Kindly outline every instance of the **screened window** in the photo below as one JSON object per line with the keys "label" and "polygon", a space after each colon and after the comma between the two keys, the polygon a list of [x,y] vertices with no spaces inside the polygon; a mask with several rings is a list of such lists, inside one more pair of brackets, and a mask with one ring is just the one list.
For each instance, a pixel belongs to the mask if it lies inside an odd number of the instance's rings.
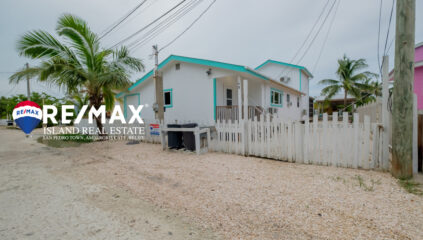
{"label": "screened window", "polygon": [[279,91],[275,89],[272,89],[271,92],[271,105],[274,106],[280,106],[281,108],[282,104],[282,93]]}
{"label": "screened window", "polygon": [[287,94],[287,98],[286,99],[288,106],[290,106],[290,96],[291,95]]}
{"label": "screened window", "polygon": [[178,70],[180,70],[180,63],[176,63],[175,65],[175,69]]}
{"label": "screened window", "polygon": [[172,89],[166,89],[168,90],[164,90],[164,107],[171,108],[169,107],[173,107],[172,96]]}
{"label": "screened window", "polygon": [[300,97],[297,97],[297,108],[301,107],[300,106]]}
{"label": "screened window", "polygon": [[232,89],[226,89],[226,105],[228,106],[232,106]]}

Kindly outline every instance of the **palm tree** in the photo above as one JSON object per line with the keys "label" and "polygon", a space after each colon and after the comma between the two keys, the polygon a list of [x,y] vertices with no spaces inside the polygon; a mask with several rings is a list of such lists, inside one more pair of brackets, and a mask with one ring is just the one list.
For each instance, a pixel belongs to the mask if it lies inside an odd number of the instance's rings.
{"label": "palm tree", "polygon": [[372,81],[371,79],[367,79],[362,83],[358,84],[358,85],[360,92],[360,99],[358,99],[357,104],[359,106],[376,100],[376,97],[378,97],[382,96],[382,83],[379,81]]}
{"label": "palm tree", "polygon": [[[99,36],[92,32],[85,21],[73,15],[65,14],[59,18],[56,29],[57,35],[61,37],[61,41],[52,35],[45,31],[38,30],[29,32],[22,36],[18,43],[18,47],[19,54],[33,59],[38,59],[42,61],[39,66],[29,68],[20,70],[10,77],[10,82],[17,82],[28,77],[38,77],[39,81],[43,81],[63,87],[65,87],[69,95],[73,95],[79,88],[83,88],[89,97],[90,108],[92,106],[98,109],[102,104],[106,104],[106,109],[110,110],[114,105],[114,91],[122,89],[126,87],[131,83],[129,78],[132,71],[138,72],[145,70],[142,61],[129,55],[129,51],[125,46],[115,50],[100,48]],[[97,128],[102,128],[101,119],[96,117]]]}
{"label": "palm tree", "polygon": [[329,99],[343,90],[344,92],[344,107],[347,103],[347,95],[350,94],[357,98],[360,97],[360,88],[359,84],[378,75],[368,71],[360,72],[362,70],[368,67],[365,59],[351,60],[344,54],[343,58],[338,60],[339,65],[336,73],[340,79],[325,79],[320,81],[319,84],[326,85],[326,87],[322,89],[321,94]]}
{"label": "palm tree", "polygon": [[82,108],[84,105],[88,105],[89,101],[89,97],[91,97],[87,94],[84,94],[80,92],[75,92],[71,97],[72,100],[71,100],[75,106],[76,113],[80,113],[79,112]]}

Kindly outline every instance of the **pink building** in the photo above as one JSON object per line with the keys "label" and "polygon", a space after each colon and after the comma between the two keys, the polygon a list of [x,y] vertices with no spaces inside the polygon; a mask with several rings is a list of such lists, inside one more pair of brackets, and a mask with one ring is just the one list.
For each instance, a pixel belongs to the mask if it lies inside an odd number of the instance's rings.
{"label": "pink building", "polygon": [[[417,104],[418,110],[423,110],[423,42],[417,44],[415,50],[415,68],[414,89],[414,93],[416,93],[417,97]],[[390,81],[393,81],[394,76],[393,75],[393,69],[390,73]]]}

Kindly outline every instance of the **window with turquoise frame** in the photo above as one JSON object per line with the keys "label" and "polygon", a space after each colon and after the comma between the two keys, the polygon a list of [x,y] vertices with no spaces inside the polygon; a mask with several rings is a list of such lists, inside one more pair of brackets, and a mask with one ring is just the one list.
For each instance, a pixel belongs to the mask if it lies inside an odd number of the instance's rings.
{"label": "window with turquoise frame", "polygon": [[172,89],[165,89],[164,91],[163,89],[164,97],[164,106],[165,108],[169,108],[173,107],[173,93]]}
{"label": "window with turquoise frame", "polygon": [[281,91],[277,89],[271,88],[271,95],[270,93],[271,101],[271,106],[274,107],[282,107],[282,99],[283,95],[282,91]]}

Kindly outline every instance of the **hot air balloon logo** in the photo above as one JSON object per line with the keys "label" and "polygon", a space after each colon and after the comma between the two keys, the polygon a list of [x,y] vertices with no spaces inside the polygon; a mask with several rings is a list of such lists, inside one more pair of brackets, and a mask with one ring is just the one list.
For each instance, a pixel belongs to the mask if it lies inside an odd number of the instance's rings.
{"label": "hot air balloon logo", "polygon": [[18,103],[15,107],[13,111],[13,118],[16,123],[21,129],[27,135],[31,133],[34,128],[38,125],[42,118],[42,111],[40,107],[37,103],[30,101],[25,101]]}

